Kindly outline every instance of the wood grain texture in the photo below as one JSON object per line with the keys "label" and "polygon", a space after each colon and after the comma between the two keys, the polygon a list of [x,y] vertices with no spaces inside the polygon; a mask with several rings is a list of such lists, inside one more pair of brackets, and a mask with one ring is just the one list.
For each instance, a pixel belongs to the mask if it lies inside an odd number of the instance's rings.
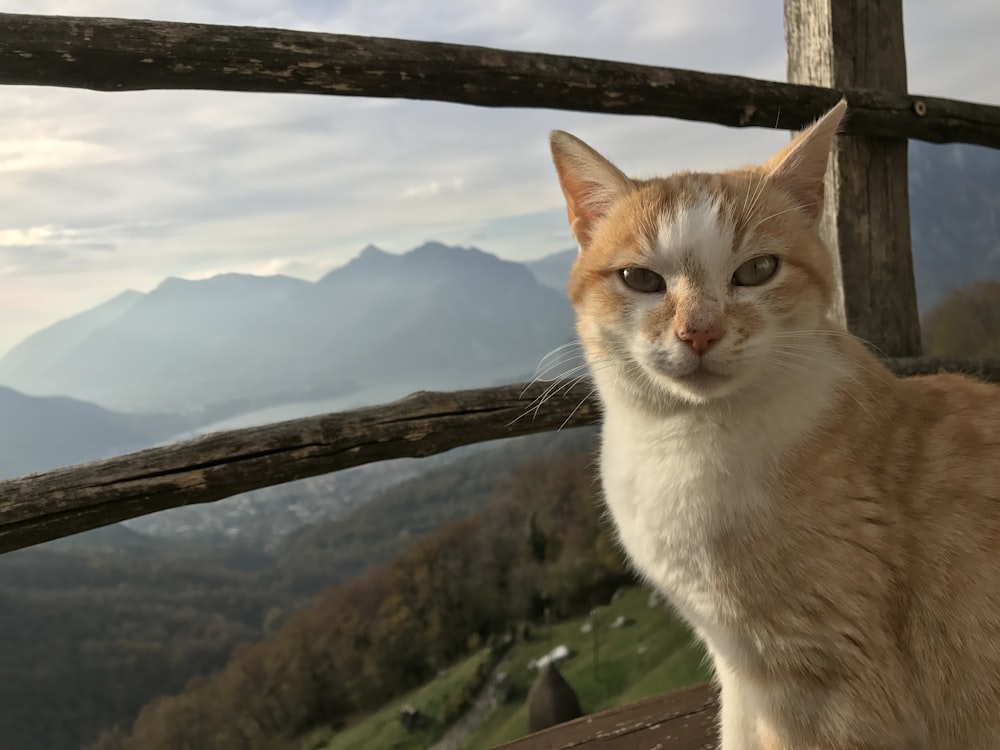
{"label": "wood grain texture", "polygon": [[[443,393],[419,393],[391,404],[216,433],[175,444],[36,475],[0,481],[0,553],[174,507],[211,502],[248,491],[382,460],[433,455],[467,444],[596,423],[600,409],[587,383],[555,394],[536,410],[533,405],[548,384],[518,385]],[[920,359],[889,360],[889,364],[898,374],[915,375],[949,370],[971,374],[1000,383],[1000,361]]]}
{"label": "wood grain texture", "polygon": [[853,109],[847,132],[1000,147],[1000,107],[937,98],[909,96],[902,90],[839,89],[838,93],[820,86],[798,85],[678,69],[460,45],[261,28],[96,18],[0,14],[0,83],[83,88],[101,91],[185,89],[297,93],[434,100],[492,107],[546,108],[622,114],[655,115],[741,127],[798,128],[818,116],[846,93]]}
{"label": "wood grain texture", "polygon": [[[827,174],[822,231],[829,246],[840,249],[843,300],[839,313],[852,331],[894,357],[920,354],[920,329],[911,252],[908,189],[907,139],[849,133],[853,110],[849,107],[847,135],[839,137]],[[907,89],[902,0],[785,0],[785,26],[789,81],[841,89],[866,88],[903,94]]]}
{"label": "wood grain texture", "polygon": [[661,750],[667,747],[678,750],[714,750],[717,746],[717,695],[715,689],[706,683],[667,693],[577,719],[500,746],[495,750],[572,750],[577,747],[586,750]]}

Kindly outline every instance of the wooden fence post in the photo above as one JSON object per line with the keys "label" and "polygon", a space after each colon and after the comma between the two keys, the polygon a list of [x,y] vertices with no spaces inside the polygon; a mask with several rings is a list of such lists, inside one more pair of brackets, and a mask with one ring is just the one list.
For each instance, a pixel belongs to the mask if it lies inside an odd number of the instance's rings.
{"label": "wooden fence post", "polygon": [[[839,249],[844,299],[839,313],[852,331],[891,356],[912,356],[920,353],[920,330],[911,252],[908,195],[907,139],[840,136],[828,169],[822,231],[830,247]],[[865,88],[906,93],[907,87],[902,0],[784,0],[784,15],[788,81],[838,89]]]}

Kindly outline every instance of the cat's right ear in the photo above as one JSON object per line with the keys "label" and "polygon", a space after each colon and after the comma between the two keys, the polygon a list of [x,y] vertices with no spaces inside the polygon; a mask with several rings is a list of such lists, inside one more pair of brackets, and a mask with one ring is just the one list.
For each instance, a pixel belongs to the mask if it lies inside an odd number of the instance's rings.
{"label": "cat's right ear", "polygon": [[595,226],[605,215],[616,200],[634,187],[634,183],[611,163],[581,140],[563,131],[553,131],[550,135],[550,146],[560,185],[565,197],[570,228],[581,250],[587,246]]}
{"label": "cat's right ear", "polygon": [[846,99],[842,99],[813,124],[801,132],[764,164],[764,169],[770,179],[784,187],[813,221],[819,221],[823,206],[825,174],[831,151],[847,107]]}

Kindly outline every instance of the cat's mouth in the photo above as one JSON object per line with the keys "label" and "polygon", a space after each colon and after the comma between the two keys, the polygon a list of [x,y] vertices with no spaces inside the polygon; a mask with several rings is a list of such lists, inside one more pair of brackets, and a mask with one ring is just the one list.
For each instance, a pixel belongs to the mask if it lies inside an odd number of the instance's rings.
{"label": "cat's mouth", "polygon": [[714,366],[707,364],[702,358],[684,363],[665,361],[661,358],[651,357],[646,366],[655,373],[658,378],[669,382],[671,388],[699,399],[707,398],[729,390],[737,379],[733,373],[719,370]]}
{"label": "cat's mouth", "polygon": [[721,385],[727,382],[731,379],[731,375],[714,371],[705,366],[704,362],[699,362],[695,368],[686,374],[673,376],[673,380],[685,386],[700,389],[710,388],[716,386]]}

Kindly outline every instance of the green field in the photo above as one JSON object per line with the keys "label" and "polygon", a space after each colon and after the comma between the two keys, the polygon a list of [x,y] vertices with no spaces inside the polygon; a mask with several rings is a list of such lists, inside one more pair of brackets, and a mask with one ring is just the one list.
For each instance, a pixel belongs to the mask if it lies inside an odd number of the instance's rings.
{"label": "green field", "polygon": [[[595,618],[597,632],[581,633],[581,626],[591,618],[581,617],[546,626],[534,626],[530,640],[518,644],[508,669],[511,687],[508,702],[487,719],[468,745],[466,750],[486,750],[527,734],[527,713],[523,702],[535,674],[526,667],[529,661],[544,654],[559,644],[566,644],[576,655],[560,665],[560,671],[575,689],[584,712],[591,713],[708,678],[708,672],[702,649],[693,643],[686,628],[662,606],[650,608],[646,589],[628,589],[614,604],[601,608]],[[315,737],[303,744],[303,750],[423,750],[439,738],[447,728],[441,720],[447,705],[473,681],[478,663],[487,658],[485,651],[453,666],[448,672],[432,682],[396,700],[332,737]],[[406,733],[398,720],[399,707],[409,702],[431,718],[431,723],[420,732]],[[609,628],[616,616],[625,615],[632,623],[618,629]]]}
{"label": "green field", "polygon": [[[303,750],[409,750],[423,750],[435,742],[447,728],[442,719],[450,702],[456,699],[475,678],[478,665],[489,658],[485,650],[453,666],[435,680],[389,703],[376,712],[331,737],[318,735],[308,739],[302,745]],[[399,722],[399,709],[408,703],[416,707],[429,718],[429,723],[420,730],[408,733]]]}
{"label": "green field", "polygon": [[[636,588],[627,591],[616,603],[600,609],[597,616],[596,663],[593,631],[587,635],[579,631],[588,618],[584,617],[536,629],[533,640],[518,646],[509,670],[512,688],[508,702],[487,720],[465,750],[489,750],[499,744],[521,737],[527,733],[527,713],[523,700],[536,673],[527,670],[527,663],[560,644],[567,644],[577,655],[560,665],[560,671],[576,691],[584,713],[591,713],[706,679],[709,674],[702,649],[692,642],[688,630],[665,607],[648,607],[648,591]],[[633,620],[632,624],[613,630],[609,625],[620,614]]]}

